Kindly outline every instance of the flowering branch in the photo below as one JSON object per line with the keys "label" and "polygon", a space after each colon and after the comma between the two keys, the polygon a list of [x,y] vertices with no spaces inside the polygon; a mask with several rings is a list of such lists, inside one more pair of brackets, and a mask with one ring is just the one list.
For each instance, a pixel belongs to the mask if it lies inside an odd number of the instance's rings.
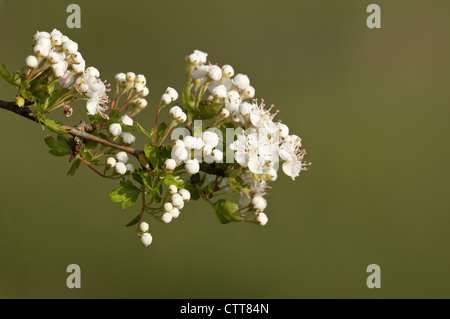
{"label": "flowering branch", "polygon": [[[119,186],[110,193],[111,201],[122,203],[122,208],[126,208],[138,202],[140,196],[141,208],[139,214],[129,222],[127,226],[138,225],[137,234],[145,247],[152,242],[148,223],[143,220],[146,213],[158,221],[169,223],[180,216],[185,203],[202,198],[211,205],[219,222],[224,224],[232,222],[249,222],[264,226],[269,219],[264,212],[267,205],[266,195],[269,184],[277,179],[278,166],[281,158],[283,172],[294,179],[311,164],[302,161],[306,153],[298,136],[289,134],[289,128],[280,121],[273,122],[279,111],[272,113],[273,105],[267,109],[263,100],[254,99],[255,91],[246,74],[236,74],[230,65],[218,66],[207,62],[207,53],[197,50],[184,58],[187,81],[182,93],[182,106],[174,105],[169,108],[170,123],[157,122],[162,109],[178,100],[178,92],[170,87],[160,96],[152,130],[148,131],[134,119],[149,104],[145,98],[149,93],[145,76],[131,72],[115,74],[115,95],[110,99],[111,85],[100,79],[100,72],[94,67],[86,67],[86,63],[78,49],[78,44],[57,30],[50,32],[37,32],[33,37],[33,54],[26,58],[24,68],[12,74],[5,65],[0,65],[0,76],[17,89],[18,94],[13,102],[0,101],[0,107],[40,124],[58,135],[45,137],[45,142],[50,148],[49,153],[55,156],[70,156],[71,167],[68,174],[73,176],[82,163],[100,177],[119,180]],[[76,126],[65,125],[49,118],[52,112],[61,109],[68,118],[75,110],[68,104],[81,100],[86,102],[87,119]],[[137,130],[148,139],[142,150],[131,146],[137,139],[132,133]],[[227,199],[216,199],[219,195],[239,195],[238,203]],[[137,158],[139,166],[136,170],[128,155]],[[163,144],[169,136],[173,141]],[[154,202],[158,207],[149,207]],[[210,125],[206,128],[203,121]]]}

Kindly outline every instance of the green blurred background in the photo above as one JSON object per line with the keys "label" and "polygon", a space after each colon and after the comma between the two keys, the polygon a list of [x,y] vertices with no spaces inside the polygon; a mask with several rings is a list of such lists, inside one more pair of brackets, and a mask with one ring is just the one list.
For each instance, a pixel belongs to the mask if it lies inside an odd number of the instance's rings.
{"label": "green blurred background", "polygon": [[[81,29],[68,29],[66,8],[71,1],[0,1],[0,60],[13,70],[21,68],[31,49],[31,37],[36,32],[57,28],[77,42],[86,61],[100,70],[102,79],[113,80],[114,73],[132,71],[147,75],[151,94],[150,105],[139,117],[140,123],[152,123],[157,100],[168,85],[181,90],[184,83],[183,57],[195,49],[207,51],[212,62],[232,65],[236,71],[249,75],[257,95],[281,110],[279,117],[303,140],[313,167],[294,182],[282,173],[270,193],[267,211],[270,221],[264,228],[249,224],[219,224],[211,208],[204,202],[189,203],[178,220],[168,225],[150,221],[154,243],[146,249],[141,247],[133,229],[123,227],[140,209],[136,206],[123,211],[119,205],[111,202],[108,195],[116,182],[98,178],[84,167],[73,179],[66,176],[69,165],[66,158],[51,157],[43,140],[48,133],[35,124],[4,110],[0,110],[1,185],[0,190],[0,298],[412,298],[450,298],[449,144],[450,3],[443,1],[192,1],[76,1],[82,8]],[[382,29],[368,29],[366,7],[374,2],[381,6]],[[373,262],[381,267],[381,289],[368,289],[366,267]],[[66,267],[73,263],[81,266],[81,289],[68,289]],[[16,92],[3,81],[0,85],[0,99],[12,101]],[[77,124],[77,116],[68,119],[69,124]],[[77,115],[86,111],[81,104]]]}

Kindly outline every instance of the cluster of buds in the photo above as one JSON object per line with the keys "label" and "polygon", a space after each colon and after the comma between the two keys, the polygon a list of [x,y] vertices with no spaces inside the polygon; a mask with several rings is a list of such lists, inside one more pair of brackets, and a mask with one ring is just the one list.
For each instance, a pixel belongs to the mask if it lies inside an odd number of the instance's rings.
{"label": "cluster of buds", "polygon": [[116,154],[115,158],[113,157],[109,157],[106,161],[106,167],[109,168],[113,168],[116,173],[120,175],[124,175],[128,173],[133,173],[134,171],[134,167],[131,163],[127,163],[129,159],[127,153],[126,153],[122,151]]}

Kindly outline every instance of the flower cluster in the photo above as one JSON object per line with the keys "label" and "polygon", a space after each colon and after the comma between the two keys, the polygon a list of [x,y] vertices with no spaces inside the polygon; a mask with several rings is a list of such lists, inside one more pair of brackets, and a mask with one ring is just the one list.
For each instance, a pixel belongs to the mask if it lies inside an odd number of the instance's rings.
{"label": "flower cluster", "polygon": [[[236,73],[231,65],[218,66],[209,62],[207,53],[197,50],[185,57],[186,84],[181,93],[169,86],[157,101],[154,122],[150,131],[135,120],[135,116],[149,105],[146,98],[149,94],[146,76],[132,72],[115,74],[115,93],[110,97],[111,85],[101,80],[99,69],[87,66],[78,48],[78,44],[54,29],[51,33],[37,32],[34,36],[33,54],[26,58],[26,68],[11,75],[2,64],[0,75],[17,88],[19,94],[16,98],[17,107],[33,105],[34,109],[30,114],[35,120],[59,135],[55,138],[49,136],[45,140],[53,156],[70,156],[69,162],[73,162],[68,174],[73,175],[82,163],[102,177],[118,180],[119,186],[110,193],[111,199],[126,208],[138,202],[142,203],[140,212],[127,226],[137,225],[137,233],[143,246],[151,245],[153,238],[149,231],[150,226],[144,219],[144,213],[166,224],[178,218],[187,201],[203,198],[211,205],[220,223],[247,222],[263,226],[267,224],[267,191],[270,183],[277,180],[280,161],[284,173],[294,180],[311,164],[303,160],[306,154],[299,136],[290,133],[288,126],[275,118],[280,111],[271,112],[275,106],[266,107],[264,100],[255,98],[255,90],[246,74]],[[77,100],[86,101],[88,120],[74,127],[69,127],[46,118],[53,111],[62,106],[67,117],[74,113],[70,103]],[[134,148],[136,140],[135,131],[139,131],[148,140],[142,149]],[[170,118],[170,123],[158,123],[161,110],[167,107]],[[130,163],[130,156],[139,162],[136,166]],[[164,144],[169,135],[172,141]]]}

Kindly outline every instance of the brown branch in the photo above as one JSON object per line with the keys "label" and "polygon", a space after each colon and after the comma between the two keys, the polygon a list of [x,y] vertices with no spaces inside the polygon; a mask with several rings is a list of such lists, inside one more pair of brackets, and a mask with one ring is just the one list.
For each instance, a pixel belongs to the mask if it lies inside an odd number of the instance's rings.
{"label": "brown branch", "polygon": [[[83,121],[76,127],[64,125],[60,127],[61,130],[65,130],[67,134],[96,142],[109,147],[123,151],[132,155],[139,159],[139,155],[144,153],[144,151],[127,146],[118,144],[101,138],[89,133],[95,130],[96,126],[92,124]],[[10,111],[35,122],[38,123],[37,119],[34,115],[32,111],[28,106],[34,104],[27,101],[23,107],[20,107],[13,102],[9,102],[0,100],[0,108]],[[200,171],[219,176],[225,177],[225,170],[221,168],[216,168],[213,162],[210,166],[200,166]]]}

